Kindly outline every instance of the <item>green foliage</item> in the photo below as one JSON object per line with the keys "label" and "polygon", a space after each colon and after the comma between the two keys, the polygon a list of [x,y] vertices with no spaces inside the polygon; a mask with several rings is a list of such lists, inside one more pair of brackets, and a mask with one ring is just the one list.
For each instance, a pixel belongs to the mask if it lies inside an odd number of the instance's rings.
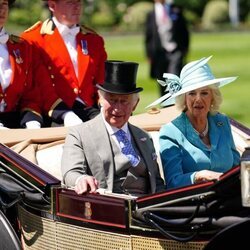
{"label": "green foliage", "polygon": [[250,11],[250,1],[248,0],[238,0],[239,2],[240,9],[239,13],[240,17],[240,20],[243,22],[247,19],[250,14],[249,9]]}
{"label": "green foliage", "polygon": [[91,23],[93,27],[98,28],[112,27],[115,23],[115,19],[112,10],[111,10],[109,5],[104,1],[99,0],[98,8],[96,12],[95,11],[91,17]]}
{"label": "green foliage", "polygon": [[188,10],[185,10],[183,14],[184,14],[185,18],[186,19],[189,26],[193,29],[198,29],[199,27],[200,21],[200,17],[193,12]]}
{"label": "green foliage", "polygon": [[203,11],[206,5],[210,0],[179,0],[175,0],[174,3],[179,5],[180,6],[185,10],[192,12],[199,17],[201,17],[203,13]]}
{"label": "green foliage", "polygon": [[123,21],[121,25],[122,26],[124,30],[131,31],[136,31],[144,29],[145,19],[147,13],[153,8],[153,4],[152,3],[144,2],[140,2],[132,5],[127,9],[127,13],[124,16]]}
{"label": "green foliage", "polygon": [[[147,6],[153,5],[153,0],[83,0],[83,11],[82,22],[91,27],[101,29],[105,28],[107,31],[107,27],[113,30],[120,30],[116,28],[122,26],[123,30],[139,31],[135,28],[141,29],[142,20],[146,10],[149,7],[140,7],[140,4],[148,4]],[[18,29],[30,27],[34,23],[39,20],[45,20],[50,14],[46,6],[45,9],[46,1],[38,0],[16,0],[16,1],[11,9],[9,22],[9,26],[14,27]],[[206,4],[211,2],[211,0],[174,0],[174,3],[182,7],[186,18],[191,27],[198,28],[200,27],[200,23]],[[238,0],[240,8],[240,21],[247,21],[248,19],[250,4],[250,0]],[[225,17],[224,10],[221,16]],[[212,24],[218,24],[215,20]],[[215,12],[217,13],[220,11],[216,9]],[[141,8],[143,12],[139,12]],[[228,2],[230,0],[224,0]],[[217,18],[219,17],[216,13]]]}
{"label": "green foliage", "polygon": [[44,8],[44,3],[40,0],[17,0],[11,8],[9,14],[8,25],[12,27],[14,26],[18,29],[22,30],[31,26],[39,20],[43,20],[49,16],[49,12],[47,8]]}
{"label": "green foliage", "polygon": [[202,19],[202,27],[207,30],[213,30],[218,28],[221,27],[222,24],[227,24],[229,23],[228,8],[228,3],[224,0],[215,0],[210,2],[206,5]]}
{"label": "green foliage", "polygon": [[112,27],[114,23],[114,18],[111,13],[99,12],[101,13],[96,13],[92,16],[91,23],[93,27],[102,29],[108,27]]}

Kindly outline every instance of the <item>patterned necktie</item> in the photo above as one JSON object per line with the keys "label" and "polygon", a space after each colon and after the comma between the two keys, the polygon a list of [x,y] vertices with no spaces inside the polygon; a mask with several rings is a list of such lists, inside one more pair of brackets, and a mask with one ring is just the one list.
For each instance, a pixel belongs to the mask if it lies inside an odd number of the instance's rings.
{"label": "patterned necktie", "polygon": [[121,129],[120,128],[115,134],[120,145],[122,153],[129,159],[131,163],[134,167],[138,165],[139,161],[140,161],[139,158],[134,149],[131,142],[129,141],[127,136],[125,132]]}

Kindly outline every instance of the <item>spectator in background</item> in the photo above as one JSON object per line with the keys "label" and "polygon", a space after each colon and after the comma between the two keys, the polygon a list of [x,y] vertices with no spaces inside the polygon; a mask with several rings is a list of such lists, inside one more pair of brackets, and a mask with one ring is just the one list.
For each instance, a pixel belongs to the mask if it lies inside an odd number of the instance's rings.
{"label": "spectator in background", "polygon": [[31,49],[28,43],[24,39],[7,33],[4,26],[8,19],[9,9],[10,5],[16,1],[14,0],[1,0],[0,3],[0,128],[40,128],[43,121],[40,110],[39,93],[34,84],[32,77],[31,67],[32,61]]}
{"label": "spectator in background", "polygon": [[[160,130],[159,140],[160,152],[167,188],[173,188],[207,181],[218,180],[223,173],[240,163],[240,155],[235,146],[228,117],[226,115],[219,113],[219,109],[222,102],[222,96],[219,88],[235,80],[237,77],[217,78],[214,77],[208,63],[210,57],[188,63],[181,71],[180,77],[167,73],[163,75],[166,79],[168,93],[163,97],[158,99],[163,105],[174,98],[176,107],[183,112],[178,117],[171,122],[163,126]],[[157,100],[154,104],[156,106]]]}
{"label": "spectator in background", "polygon": [[[189,32],[187,26],[186,21],[182,13],[182,9],[176,5],[169,3],[165,3],[165,0],[154,0],[154,9],[147,14],[145,25],[145,43],[146,55],[150,64],[150,77],[154,79],[163,79],[163,73],[170,73],[179,75],[180,72],[184,64],[186,55],[187,55],[189,47]],[[160,91],[160,95],[163,96],[165,88],[159,84]]]}
{"label": "spectator in background", "polygon": [[[107,58],[103,38],[92,30],[80,24],[80,20],[82,13],[83,4],[81,0],[47,0],[48,7],[52,14],[52,17],[43,22],[40,21],[23,33],[23,37],[27,39],[34,47],[37,52],[34,61],[38,64],[44,64],[46,67],[41,75],[36,73],[36,66],[34,66],[34,72],[41,88],[41,92],[43,101],[43,109],[55,120],[60,123],[64,118],[64,124],[73,125],[89,120],[99,113],[96,83],[102,83],[104,78],[104,63]],[[64,112],[68,109],[74,112]]]}
{"label": "spectator in background", "polygon": [[65,141],[62,159],[62,173],[64,183],[69,186],[75,186],[75,191],[79,194],[89,191],[94,193],[99,188],[103,188],[115,193],[124,193],[139,196],[164,190],[164,184],[159,172],[154,146],[152,140],[146,132],[128,122],[129,118],[139,102],[139,93],[143,89],[136,86],[136,79],[138,64],[133,62],[107,61],[105,69],[105,81],[103,85],[98,85],[101,109],[101,114],[90,121],[71,128],[69,131]]}

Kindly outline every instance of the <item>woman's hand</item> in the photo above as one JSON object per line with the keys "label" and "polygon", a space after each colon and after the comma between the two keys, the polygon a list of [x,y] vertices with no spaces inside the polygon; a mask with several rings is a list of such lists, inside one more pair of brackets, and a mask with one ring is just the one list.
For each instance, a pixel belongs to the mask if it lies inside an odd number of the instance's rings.
{"label": "woman's hand", "polygon": [[207,181],[218,180],[219,180],[220,177],[223,173],[213,171],[209,170],[203,170],[196,172],[196,173],[194,177],[194,183],[199,183]]}

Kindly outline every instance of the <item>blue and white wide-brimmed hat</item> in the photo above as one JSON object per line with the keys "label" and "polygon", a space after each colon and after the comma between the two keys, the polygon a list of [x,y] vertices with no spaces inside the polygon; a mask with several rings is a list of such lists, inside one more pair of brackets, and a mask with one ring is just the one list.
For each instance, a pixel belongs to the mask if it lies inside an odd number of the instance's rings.
{"label": "blue and white wide-brimmed hat", "polygon": [[162,86],[166,86],[166,94],[155,101],[146,107],[146,108],[161,104],[161,106],[167,106],[171,103],[173,103],[173,98],[186,93],[190,91],[214,84],[219,87],[221,87],[235,80],[238,77],[215,78],[207,62],[211,59],[212,55],[210,57],[191,62],[185,65],[181,71],[180,78],[176,75],[168,73],[163,73],[163,78],[165,78],[165,81],[157,80]]}

